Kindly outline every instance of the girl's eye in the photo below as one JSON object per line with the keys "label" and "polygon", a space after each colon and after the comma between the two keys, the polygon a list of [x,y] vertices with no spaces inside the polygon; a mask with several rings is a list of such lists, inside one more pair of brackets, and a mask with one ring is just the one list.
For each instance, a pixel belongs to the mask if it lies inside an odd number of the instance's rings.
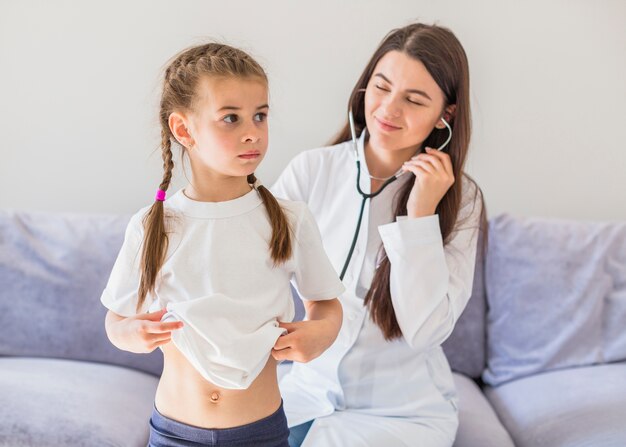
{"label": "girl's eye", "polygon": [[423,106],[423,104],[419,102],[412,100],[409,98],[407,98],[407,100],[408,102],[413,104],[416,105]]}
{"label": "girl's eye", "polygon": [[391,91],[390,90],[379,85],[375,85],[377,89],[387,92]]}
{"label": "girl's eye", "polygon": [[230,124],[234,123],[238,121],[238,116],[235,114],[228,114],[230,115],[226,115],[223,119],[223,121]]}
{"label": "girl's eye", "polygon": [[254,117],[255,121],[262,122],[266,121],[267,117],[267,113],[261,112],[259,113],[257,113]]}

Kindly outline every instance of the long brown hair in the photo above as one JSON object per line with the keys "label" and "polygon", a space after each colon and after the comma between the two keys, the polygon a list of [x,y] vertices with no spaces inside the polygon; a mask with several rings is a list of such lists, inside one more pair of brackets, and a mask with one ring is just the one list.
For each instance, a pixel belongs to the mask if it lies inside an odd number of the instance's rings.
{"label": "long brown hair", "polygon": [[[445,27],[416,23],[390,32],[383,40],[365,68],[353,90],[349,100],[354,114],[355,129],[359,135],[366,127],[363,89],[367,87],[368,83],[379,60],[390,51],[399,51],[423,63],[444,94],[445,100],[444,108],[456,103],[456,110],[449,123],[453,129],[452,138],[446,150],[452,161],[455,182],[446,193],[436,208],[438,216],[444,244],[448,242],[455,226],[461,205],[463,175],[476,186],[476,195],[473,199],[475,204],[477,199],[482,203],[482,193],[474,181],[463,172],[471,134],[471,119],[469,95],[469,71],[467,58],[464,49],[453,33]],[[381,245],[382,260],[377,269],[364,302],[368,306],[372,320],[379,326],[387,340],[399,338],[402,334],[396,318],[391,299],[390,286],[391,264]],[[407,215],[407,203],[415,178],[414,174],[410,173],[411,178],[399,191],[395,201],[395,215]],[[439,147],[447,138],[447,130],[434,128],[421,147]],[[336,144],[347,141],[351,138],[349,124],[346,123],[331,144]],[[486,228],[486,213],[483,205],[480,218],[480,229]],[[483,238],[483,251],[487,238]]]}
{"label": "long brown hair", "polygon": [[[172,143],[178,144],[169,127],[169,118],[172,112],[193,112],[199,81],[207,76],[212,76],[262,79],[267,85],[267,77],[263,69],[253,58],[243,51],[224,44],[209,43],[186,49],[174,57],[166,67],[162,88],[159,117],[161,129],[161,146],[164,174],[158,189],[167,191],[171,181],[173,166]],[[143,219],[144,233],[141,261],[141,276],[138,294],[137,312],[141,308],[148,293],[154,292],[158,274],[165,260],[168,244],[163,201],[156,200]],[[291,232],[288,220],[281,206],[265,186],[258,186],[257,190],[262,199],[272,226],[272,236],[269,244],[272,258],[275,264],[279,264],[289,259],[292,253]],[[252,186],[256,181],[256,177],[252,174],[246,179]],[[185,150],[181,145],[181,156]]]}

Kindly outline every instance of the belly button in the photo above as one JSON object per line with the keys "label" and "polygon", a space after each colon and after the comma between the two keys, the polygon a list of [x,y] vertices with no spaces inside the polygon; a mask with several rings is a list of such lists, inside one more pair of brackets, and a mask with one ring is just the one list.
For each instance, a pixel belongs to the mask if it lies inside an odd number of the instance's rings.
{"label": "belly button", "polygon": [[210,397],[211,402],[213,403],[217,403],[220,398],[220,397],[219,393],[215,392],[213,392]]}

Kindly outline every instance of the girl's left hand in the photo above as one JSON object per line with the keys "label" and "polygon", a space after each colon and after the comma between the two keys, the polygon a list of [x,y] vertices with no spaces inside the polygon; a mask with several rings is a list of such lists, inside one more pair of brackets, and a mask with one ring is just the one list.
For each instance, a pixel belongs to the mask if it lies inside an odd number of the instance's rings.
{"label": "girl's left hand", "polygon": [[274,346],[271,353],[276,360],[290,360],[305,363],[310,361],[321,355],[335,340],[339,331],[332,322],[325,319],[294,322],[293,323],[279,322],[279,327],[287,329],[288,333],[279,337]]}
{"label": "girl's left hand", "polygon": [[451,160],[448,154],[431,148],[426,147],[426,153],[421,153],[404,163],[402,167],[403,171],[410,171],[416,176],[414,184],[407,203],[407,211],[409,217],[422,217],[434,214],[437,206],[445,194],[455,181]]}

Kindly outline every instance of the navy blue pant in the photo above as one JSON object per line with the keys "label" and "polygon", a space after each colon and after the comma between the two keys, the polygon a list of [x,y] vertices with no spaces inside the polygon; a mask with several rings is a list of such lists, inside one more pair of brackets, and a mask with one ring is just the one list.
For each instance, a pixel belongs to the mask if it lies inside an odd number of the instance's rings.
{"label": "navy blue pant", "polygon": [[241,426],[223,429],[208,429],[191,426],[166,417],[161,414],[154,407],[150,421],[150,430],[149,447],[203,447],[207,446],[216,447],[289,447],[288,441],[289,431],[282,403],[280,407],[274,414],[255,422]]}

